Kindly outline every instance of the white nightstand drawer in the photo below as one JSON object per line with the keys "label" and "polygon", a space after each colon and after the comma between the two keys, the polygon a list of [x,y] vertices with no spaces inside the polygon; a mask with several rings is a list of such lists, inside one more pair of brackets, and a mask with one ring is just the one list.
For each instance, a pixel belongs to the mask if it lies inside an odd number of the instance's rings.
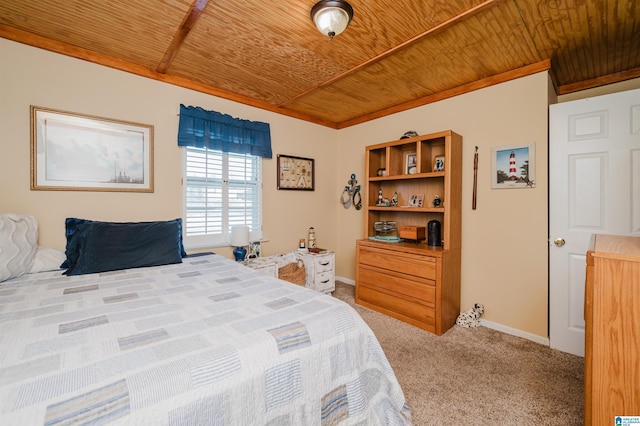
{"label": "white nightstand drawer", "polygon": [[328,292],[333,292],[335,289],[335,281],[334,270],[324,272],[320,273],[315,276],[315,290],[318,291],[327,293]]}
{"label": "white nightstand drawer", "polygon": [[328,271],[334,271],[334,258],[332,254],[327,255],[317,255],[318,257],[314,259],[315,267],[317,273]]}

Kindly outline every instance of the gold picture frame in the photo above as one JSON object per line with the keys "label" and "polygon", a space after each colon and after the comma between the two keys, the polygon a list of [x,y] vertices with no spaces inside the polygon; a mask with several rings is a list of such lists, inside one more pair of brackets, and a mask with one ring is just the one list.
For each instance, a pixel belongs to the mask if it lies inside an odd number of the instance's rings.
{"label": "gold picture frame", "polygon": [[31,105],[31,190],[111,191],[134,192],[154,192],[153,171],[153,126],[143,124],[39,107]]}
{"label": "gold picture frame", "polygon": [[277,154],[277,190],[303,190],[314,191],[315,187],[315,168],[314,159],[287,155],[283,155]]}

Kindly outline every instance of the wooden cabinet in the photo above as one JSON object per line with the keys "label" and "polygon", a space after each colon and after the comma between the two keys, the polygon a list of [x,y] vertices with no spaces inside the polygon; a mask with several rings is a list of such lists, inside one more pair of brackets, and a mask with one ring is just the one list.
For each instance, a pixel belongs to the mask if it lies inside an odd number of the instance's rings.
{"label": "wooden cabinet", "polygon": [[587,256],[585,303],[585,321],[586,325],[585,346],[585,425],[612,425],[616,416],[640,416],[640,237],[633,237],[602,235],[593,235]]}
{"label": "wooden cabinet", "polygon": [[[365,181],[364,185],[365,239],[357,241],[356,260],[356,303],[363,305],[439,335],[445,332],[454,325],[460,309],[460,289],[462,137],[450,130],[370,146],[366,148]],[[441,245],[435,246],[428,245],[425,240],[406,242],[389,242],[373,240],[376,222],[393,221],[399,227],[427,227],[431,220],[437,220],[441,226]],[[384,198],[391,200],[397,192],[398,205],[380,205],[379,198],[380,190]],[[422,199],[422,203],[411,203],[412,199]],[[433,203],[436,195],[440,203]]]}

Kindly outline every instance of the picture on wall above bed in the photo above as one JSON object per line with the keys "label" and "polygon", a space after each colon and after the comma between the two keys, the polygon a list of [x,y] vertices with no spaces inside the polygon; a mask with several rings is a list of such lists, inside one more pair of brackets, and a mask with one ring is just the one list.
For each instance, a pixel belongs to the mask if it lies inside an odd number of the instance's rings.
{"label": "picture on wall above bed", "polygon": [[39,107],[31,105],[31,190],[115,191],[138,192],[153,192],[153,126],[149,125],[94,116]]}

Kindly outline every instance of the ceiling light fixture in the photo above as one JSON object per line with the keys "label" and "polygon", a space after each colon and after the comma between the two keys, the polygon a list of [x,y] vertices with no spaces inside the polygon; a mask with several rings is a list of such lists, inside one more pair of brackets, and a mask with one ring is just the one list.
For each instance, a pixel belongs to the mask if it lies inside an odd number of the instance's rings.
{"label": "ceiling light fixture", "polygon": [[343,0],[321,0],[312,7],[311,12],[311,18],[320,32],[326,35],[331,39],[345,30],[353,17],[353,9],[350,4]]}

